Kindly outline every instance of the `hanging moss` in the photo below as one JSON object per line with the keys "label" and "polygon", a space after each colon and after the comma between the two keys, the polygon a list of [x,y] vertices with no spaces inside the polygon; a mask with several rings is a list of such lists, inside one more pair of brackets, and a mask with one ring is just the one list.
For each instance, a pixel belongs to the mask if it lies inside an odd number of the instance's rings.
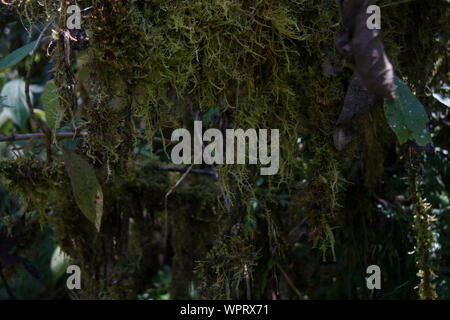
{"label": "hanging moss", "polygon": [[[395,141],[384,117],[380,101],[370,115],[360,120],[358,133],[353,142],[341,153],[334,149],[332,133],[341,108],[351,72],[343,68],[343,57],[336,52],[333,37],[339,26],[337,7],[333,1],[281,0],[247,0],[102,1],[82,0],[76,3],[84,9],[82,25],[90,40],[88,49],[71,53],[67,64],[67,44],[60,38],[53,56],[61,123],[86,130],[89,135],[76,147],[96,169],[103,188],[105,203],[103,229],[98,234],[77,208],[62,164],[57,158],[50,168],[36,161],[1,162],[0,174],[11,181],[10,187],[43,212],[48,206],[53,212],[48,218],[62,249],[78,261],[89,276],[85,297],[128,298],[137,295],[137,279],[133,277],[144,259],[144,246],[150,246],[138,237],[149,232],[164,233],[166,208],[171,228],[171,246],[174,252],[172,297],[189,298],[189,281],[195,268],[198,287],[204,298],[244,297],[246,279],[252,279],[259,266],[266,272],[274,271],[266,261],[282,261],[284,255],[292,249],[282,233],[282,221],[297,221],[300,210],[307,216],[309,238],[325,260],[338,259],[339,221],[352,220],[361,213],[369,221],[374,213],[370,202],[382,179],[387,150],[393,151]],[[257,168],[250,166],[218,166],[218,180],[188,177],[168,199],[168,209],[163,205],[166,192],[179,180],[179,174],[166,174],[157,169],[158,162],[144,167],[133,151],[142,128],[149,142],[155,136],[183,126],[189,127],[194,112],[200,114],[216,108],[223,128],[278,128],[280,132],[280,175],[262,179],[267,192],[259,193]],[[387,51],[398,73],[407,77],[411,87],[422,90],[433,68],[427,50],[440,47],[433,37],[434,30],[442,27],[445,16],[439,3],[433,0],[433,10],[428,5],[415,1],[402,10],[391,7],[383,8],[383,36]],[[429,249],[430,241],[429,218],[425,204],[413,189],[416,207],[414,227],[418,238],[418,259],[422,277],[420,297],[432,298]],[[55,18],[52,28],[58,33],[65,31],[66,1],[23,1],[17,10],[30,27],[50,17]],[[361,194],[357,207],[348,204],[359,195],[348,197],[344,194],[353,183]],[[259,252],[254,240],[267,236],[268,250]],[[279,195],[286,195],[292,202],[288,210],[280,209]],[[141,216],[143,210],[149,210],[155,221],[151,223]],[[324,65],[330,65],[333,72],[324,72]],[[424,11],[437,18],[427,20]],[[135,127],[142,119],[144,127]],[[382,7],[391,2],[379,1]]]}
{"label": "hanging moss", "polygon": [[[418,290],[419,298],[423,300],[432,300],[437,298],[435,286],[432,282],[434,274],[432,270],[432,265],[433,239],[432,226],[435,219],[429,212],[430,210],[430,206],[422,197],[419,190],[419,180],[417,171],[418,169],[414,159],[411,159],[409,165],[409,197],[414,209],[413,213],[414,217],[413,229],[415,233],[416,247],[415,246],[416,261],[418,270],[417,275],[420,279],[420,283],[418,285]],[[410,153],[414,152],[410,147]]]}

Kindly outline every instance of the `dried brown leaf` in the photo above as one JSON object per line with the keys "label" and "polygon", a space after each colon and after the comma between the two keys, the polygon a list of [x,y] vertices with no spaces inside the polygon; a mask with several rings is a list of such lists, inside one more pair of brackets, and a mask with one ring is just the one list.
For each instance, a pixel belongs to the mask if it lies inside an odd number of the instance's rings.
{"label": "dried brown leaf", "polygon": [[336,124],[333,135],[335,147],[340,151],[352,140],[358,129],[355,123],[355,120],[368,114],[376,103],[376,96],[367,89],[358,73],[356,71],[353,76],[346,94],[344,105],[339,118]]}
{"label": "dried brown leaf", "polygon": [[356,68],[363,82],[370,91],[385,98],[389,103],[393,103],[395,99],[394,78],[394,70],[385,52],[383,44],[380,38],[380,30],[372,30],[367,28],[367,20],[369,17],[367,13],[367,8],[370,4],[370,0],[337,0],[339,7],[342,21],[346,29],[336,36],[336,42],[338,49],[342,52],[352,52]]}

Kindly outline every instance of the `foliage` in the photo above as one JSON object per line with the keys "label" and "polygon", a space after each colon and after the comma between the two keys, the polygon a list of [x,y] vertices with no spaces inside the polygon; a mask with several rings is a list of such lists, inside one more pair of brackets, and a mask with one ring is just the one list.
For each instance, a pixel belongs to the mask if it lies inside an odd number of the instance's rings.
{"label": "foliage", "polygon": [[0,61],[0,69],[11,67],[15,65],[22,60],[29,54],[30,54],[32,50],[36,44],[37,41],[32,41],[24,46],[15,50]]}
{"label": "foliage", "polygon": [[13,80],[5,84],[1,92],[1,96],[5,97],[2,103],[3,107],[0,116],[3,120],[11,119],[19,128],[23,130],[28,119],[29,113],[27,105],[25,99],[25,82],[22,80],[16,79],[18,80]]}
{"label": "foliage", "polygon": [[395,77],[395,84],[396,88],[397,102],[393,104],[385,103],[385,109],[388,120],[391,127],[396,134],[401,144],[403,144],[409,140],[414,140],[419,146],[425,146],[430,143],[432,143],[430,135],[427,129],[427,124],[429,121],[427,114],[425,110],[419,101],[412,93],[403,81],[402,81],[397,77]]}
{"label": "foliage", "polygon": [[[384,112],[382,99],[373,99],[368,107],[355,95],[362,110],[350,110],[349,90],[360,87],[335,46],[334,38],[340,27],[338,7],[331,0],[269,0],[77,1],[83,10],[83,30],[75,33],[65,29],[67,3],[46,0],[21,2],[10,10],[24,24],[0,22],[7,50],[0,50],[2,56],[16,52],[0,76],[5,117],[0,127],[3,134],[34,132],[40,127],[28,116],[23,88],[30,67],[35,109],[50,128],[62,133],[85,133],[61,142],[55,131],[50,148],[43,150],[43,138],[1,143],[0,181],[11,193],[2,193],[2,217],[39,216],[29,222],[35,232],[17,240],[16,250],[28,257],[34,254],[19,244],[29,239],[46,253],[30,262],[50,273],[50,259],[56,246],[82,268],[83,282],[80,298],[113,299],[219,298],[313,299],[350,298],[415,299],[414,287],[419,283],[419,297],[428,298],[449,298],[449,219],[448,108],[432,97],[433,92],[444,94],[448,74],[446,2],[436,0],[392,5],[386,1],[378,1],[383,10],[383,32],[376,35],[380,56],[388,55],[395,69],[398,100]],[[171,145],[166,140],[174,128],[191,128],[195,119],[203,119],[205,126],[213,128],[280,128],[280,175],[260,178],[258,166],[197,166],[205,175],[192,172],[180,180],[187,168],[172,166],[168,155]],[[16,51],[41,31],[48,18],[54,18],[52,43],[41,44],[34,61]],[[365,269],[374,263],[383,270],[383,290],[370,292],[365,287]],[[23,272],[20,266],[5,269],[11,289],[19,298],[27,298],[15,278]],[[419,136],[428,126],[436,152],[426,153],[409,139],[422,146],[431,141]],[[33,297],[64,285],[49,276]],[[391,131],[390,125],[407,126],[408,131]],[[333,134],[346,139],[334,148]],[[415,108],[411,117],[404,110],[404,104]],[[380,69],[372,78],[380,79]]]}

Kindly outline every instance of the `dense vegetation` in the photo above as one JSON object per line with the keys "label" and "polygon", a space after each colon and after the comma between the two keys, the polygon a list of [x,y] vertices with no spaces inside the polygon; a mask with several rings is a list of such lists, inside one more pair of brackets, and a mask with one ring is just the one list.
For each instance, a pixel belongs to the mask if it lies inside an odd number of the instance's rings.
{"label": "dense vegetation", "polygon": [[[381,7],[382,25],[377,54],[388,56],[396,76],[397,102],[415,106],[412,118],[399,119],[380,96],[369,99],[364,84],[354,77],[354,69],[363,74],[362,81],[372,90],[371,74],[364,74],[365,62],[358,62],[358,50],[344,54],[335,39],[346,26],[347,17],[333,1],[323,0],[147,0],[74,0],[82,8],[82,30],[67,30],[67,1],[36,1],[2,0],[0,15],[0,243],[0,299],[67,298],[98,299],[274,299],[449,299],[450,263],[450,133],[448,37],[449,5],[445,0],[371,1]],[[259,165],[215,165],[175,166],[170,160],[172,130],[184,127],[192,131],[194,120],[202,120],[205,128],[280,129],[280,170],[276,176],[261,176]],[[66,291],[65,267],[73,263],[82,268],[82,290]],[[376,264],[382,269],[382,290],[366,289],[366,267]],[[365,94],[349,98],[350,89],[360,86]],[[426,137],[416,133],[425,128]]]}

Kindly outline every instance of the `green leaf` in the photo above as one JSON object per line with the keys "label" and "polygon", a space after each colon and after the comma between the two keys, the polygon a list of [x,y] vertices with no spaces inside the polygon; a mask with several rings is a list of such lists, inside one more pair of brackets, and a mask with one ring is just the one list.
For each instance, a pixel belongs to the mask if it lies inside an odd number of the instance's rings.
{"label": "green leaf", "polygon": [[33,41],[17,49],[9,54],[3,59],[0,62],[0,69],[7,68],[13,66],[19,62],[32,52],[33,49],[37,41]]}
{"label": "green leaf", "polygon": [[[7,134],[9,132],[9,128],[8,124],[10,120],[8,116],[8,115],[4,114],[6,113],[1,112],[0,115],[0,132],[3,134]],[[5,128],[6,127],[8,128]]]}
{"label": "green leaf", "polygon": [[[0,96],[0,129],[3,129],[3,126],[10,120],[8,116],[8,115],[4,114],[6,113],[1,112],[2,109],[6,107],[9,107],[4,104],[5,97]],[[3,134],[5,134],[7,133],[2,131]]]}
{"label": "green leaf", "polygon": [[390,126],[396,135],[401,145],[409,140],[414,140],[419,146],[424,146],[432,142],[431,136],[427,129],[427,124],[429,120],[426,110],[404,82],[395,75],[394,82],[397,98],[394,104],[388,104],[385,100],[385,113]]}
{"label": "green leaf", "polygon": [[29,112],[26,101],[25,94],[25,81],[18,79],[7,82],[4,86],[0,94],[0,95],[4,97],[2,101],[3,109],[0,115],[0,119],[5,117],[10,119],[22,130],[23,130],[29,117]]}
{"label": "green leaf", "polygon": [[62,276],[66,272],[67,268],[70,264],[71,258],[63,252],[59,246],[57,247],[56,247],[52,255],[50,262],[50,269],[55,280],[56,280]]}
{"label": "green leaf", "polygon": [[63,151],[65,166],[71,180],[73,194],[75,198],[77,205],[88,220],[93,223],[97,230],[100,231],[101,223],[103,212],[103,194],[101,186],[98,181],[94,169],[83,157],[65,149]]}
{"label": "green leaf", "polygon": [[433,97],[441,103],[450,108],[450,98],[448,97],[446,97],[439,93],[433,93]]}
{"label": "green leaf", "polygon": [[45,114],[46,121],[48,125],[51,129],[55,128],[58,117],[58,103],[56,93],[56,88],[53,80],[47,82],[45,89],[41,97]]}

